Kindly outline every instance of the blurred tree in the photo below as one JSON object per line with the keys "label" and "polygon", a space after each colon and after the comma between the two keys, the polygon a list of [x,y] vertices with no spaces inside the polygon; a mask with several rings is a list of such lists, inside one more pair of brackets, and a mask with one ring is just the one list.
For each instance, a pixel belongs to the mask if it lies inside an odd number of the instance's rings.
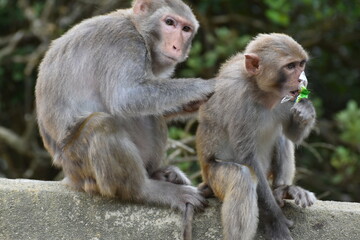
{"label": "blurred tree", "polygon": [[[307,49],[312,58],[308,66],[309,87],[312,91],[311,98],[315,103],[319,115],[317,129],[297,152],[298,171],[297,180],[302,185],[314,191],[323,199],[354,201],[360,201],[360,178],[357,173],[360,169],[360,128],[359,123],[360,79],[360,2],[351,0],[334,0],[330,1],[314,0],[257,0],[249,1],[227,0],[195,0],[189,1],[201,24],[200,30],[194,42],[188,61],[179,67],[176,75],[186,77],[197,76],[207,78],[213,77],[222,63],[233,54],[242,50],[249,40],[258,33],[267,32],[283,32],[292,36]],[[38,65],[52,40],[58,37],[73,25],[88,17],[105,13],[120,8],[130,7],[130,0],[14,0],[0,0],[0,176],[16,178],[54,179],[59,171],[52,168],[49,156],[44,150],[37,131],[34,113],[34,88]],[[169,143],[168,159],[170,163],[176,163],[189,174],[195,184],[201,180],[194,147],[194,135],[197,123],[192,120],[185,123],[171,124],[169,134],[172,139]]]}

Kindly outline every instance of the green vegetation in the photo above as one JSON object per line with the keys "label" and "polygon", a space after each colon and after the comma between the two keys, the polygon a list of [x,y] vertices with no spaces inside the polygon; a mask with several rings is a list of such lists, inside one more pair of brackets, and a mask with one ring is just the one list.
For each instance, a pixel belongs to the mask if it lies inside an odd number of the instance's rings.
{"label": "green vegetation", "polygon": [[[238,51],[242,51],[247,42],[258,33],[267,32],[283,32],[290,35],[306,48],[312,58],[307,66],[308,88],[311,92],[309,98],[313,100],[318,112],[317,128],[297,151],[298,174],[296,180],[301,185],[315,192],[321,199],[360,201],[360,107],[360,2],[351,0],[335,0],[331,1],[313,0],[259,0],[249,1],[227,0],[195,0],[190,2],[201,25],[188,60],[178,68],[176,75],[183,77],[200,77],[209,78],[214,76],[223,62]],[[111,0],[107,1],[33,0],[0,0],[0,176],[15,178],[54,179],[58,177],[59,171],[53,168],[49,156],[44,152],[34,119],[34,88],[38,65],[51,40],[56,38],[82,19],[129,6],[129,1]],[[169,144],[168,161],[179,165],[192,179],[195,185],[201,180],[195,154],[194,135],[197,124],[195,120],[184,123],[177,123],[170,126],[169,136],[173,139]]]}

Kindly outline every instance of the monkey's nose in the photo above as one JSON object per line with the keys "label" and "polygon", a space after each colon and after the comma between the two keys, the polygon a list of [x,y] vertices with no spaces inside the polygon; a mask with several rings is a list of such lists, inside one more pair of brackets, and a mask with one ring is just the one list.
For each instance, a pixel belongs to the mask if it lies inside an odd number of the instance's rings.
{"label": "monkey's nose", "polygon": [[182,53],[181,48],[176,46],[177,45],[173,45],[171,51],[171,53],[170,54],[177,58],[181,57]]}
{"label": "monkey's nose", "polygon": [[179,48],[174,45],[173,46],[173,50],[177,51],[176,52],[180,51],[180,48]]}

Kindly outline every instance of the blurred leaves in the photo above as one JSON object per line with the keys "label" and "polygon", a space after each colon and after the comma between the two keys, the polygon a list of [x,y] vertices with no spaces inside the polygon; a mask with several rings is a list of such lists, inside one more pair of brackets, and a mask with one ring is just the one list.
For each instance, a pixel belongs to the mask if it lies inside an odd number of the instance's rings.
{"label": "blurred leaves", "polygon": [[276,1],[272,0],[265,0],[265,2],[268,6],[269,7],[266,11],[265,13],[268,19],[274,23],[277,24],[284,26],[288,26],[290,22],[289,14],[290,10],[290,2],[286,0],[280,0]]}
{"label": "blurred leaves", "polygon": [[340,138],[344,141],[350,144],[357,145],[360,149],[360,108],[359,108],[357,103],[353,100],[352,100],[348,102],[346,109],[336,114],[335,118],[338,124],[341,131]]}
{"label": "blurred leaves", "polygon": [[331,159],[331,165],[335,168],[337,172],[335,176],[332,177],[334,184],[338,184],[345,181],[350,179],[351,180],[355,176],[353,176],[356,171],[356,170],[360,170],[359,168],[360,164],[359,163],[358,158],[354,152],[352,152],[348,149],[342,146],[338,147],[337,147]]}

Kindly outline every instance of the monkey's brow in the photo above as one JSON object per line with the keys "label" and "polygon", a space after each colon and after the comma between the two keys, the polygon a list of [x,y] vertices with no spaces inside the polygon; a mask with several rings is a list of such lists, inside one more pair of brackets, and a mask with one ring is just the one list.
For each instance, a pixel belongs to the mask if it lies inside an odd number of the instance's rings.
{"label": "monkey's brow", "polygon": [[299,64],[297,63],[302,64],[308,63],[307,62],[307,60],[305,59],[301,60],[296,60],[290,61],[285,65],[292,64],[290,63]]}
{"label": "monkey's brow", "polygon": [[179,22],[183,25],[190,26],[188,27],[194,28],[194,24],[193,26],[192,22],[188,21],[186,18],[179,16],[181,15],[175,14],[170,14],[166,17],[170,17],[174,19],[178,22]]}

